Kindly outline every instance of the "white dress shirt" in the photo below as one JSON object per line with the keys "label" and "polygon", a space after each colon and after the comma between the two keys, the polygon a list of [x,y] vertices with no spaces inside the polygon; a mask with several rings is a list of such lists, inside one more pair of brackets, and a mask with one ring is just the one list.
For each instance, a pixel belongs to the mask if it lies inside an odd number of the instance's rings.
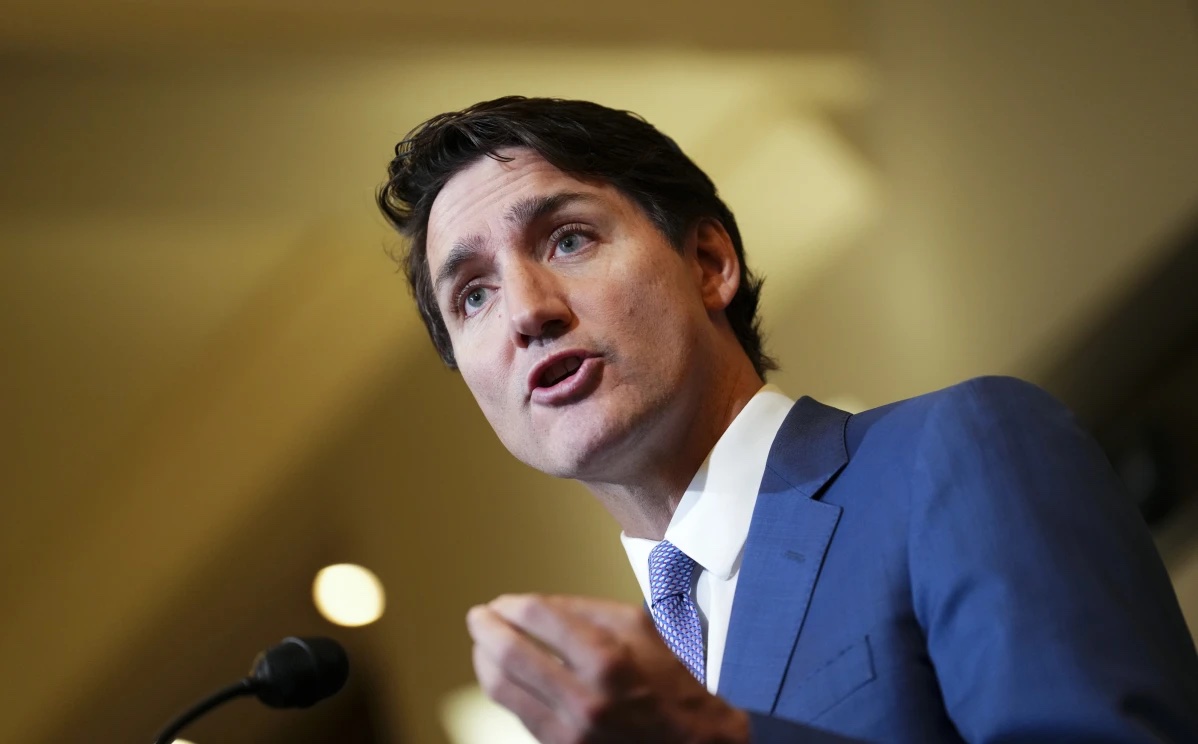
{"label": "white dress shirt", "polygon": [[[678,506],[665,533],[665,538],[698,563],[693,582],[693,598],[697,605],[704,634],[706,654],[706,683],[709,691],[715,693],[718,688],[721,666],[743,549],[772,443],[794,402],[773,385],[765,385],[747,404],[722,435],[692,480]],[[651,601],[647,557],[658,541],[630,537],[621,532],[621,539],[647,603]]]}

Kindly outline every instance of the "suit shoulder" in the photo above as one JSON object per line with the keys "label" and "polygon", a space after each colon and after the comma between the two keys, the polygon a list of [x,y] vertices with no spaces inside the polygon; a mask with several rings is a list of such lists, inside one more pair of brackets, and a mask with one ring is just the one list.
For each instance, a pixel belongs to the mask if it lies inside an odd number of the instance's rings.
{"label": "suit shoulder", "polygon": [[991,404],[1012,401],[1018,401],[1031,404],[1060,406],[1059,402],[1047,391],[1031,382],[1010,376],[993,375],[976,377],[929,395],[945,399],[962,399],[979,401],[983,404]]}
{"label": "suit shoulder", "polygon": [[975,377],[945,388],[854,414],[848,423],[846,434],[851,451],[872,430],[901,432],[908,436],[938,422],[986,421],[1016,423],[1030,423],[1048,418],[1073,418],[1067,409],[1049,393],[1032,383],[1013,377],[996,375]]}
{"label": "suit shoulder", "polygon": [[932,394],[934,404],[931,412],[934,421],[949,423],[993,424],[998,425],[1033,426],[1051,421],[1073,425],[1073,414],[1052,395],[1035,384],[1010,376],[986,376],[974,378]]}

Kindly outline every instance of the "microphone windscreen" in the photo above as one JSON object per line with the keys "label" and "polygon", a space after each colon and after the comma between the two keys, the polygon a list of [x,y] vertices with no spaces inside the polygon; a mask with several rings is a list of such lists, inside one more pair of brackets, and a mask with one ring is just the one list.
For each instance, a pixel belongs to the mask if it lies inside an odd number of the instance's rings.
{"label": "microphone windscreen", "polygon": [[348,658],[342,646],[332,639],[321,637],[298,638],[289,636],[276,646],[261,653],[255,660],[250,675],[255,687],[255,695],[266,705],[277,708],[306,708],[338,692],[348,679]]}

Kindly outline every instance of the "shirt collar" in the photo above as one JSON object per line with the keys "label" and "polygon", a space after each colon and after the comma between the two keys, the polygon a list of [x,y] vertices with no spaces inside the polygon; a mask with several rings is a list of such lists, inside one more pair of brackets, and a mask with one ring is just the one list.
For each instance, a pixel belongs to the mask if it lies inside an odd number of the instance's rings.
{"label": "shirt collar", "polygon": [[[696,473],[674,513],[664,537],[693,559],[708,572],[723,580],[730,579],[737,572],[772,443],[794,402],[773,385],[766,385],[755,394],[727,428]],[[621,540],[645,597],[649,597],[648,555],[658,541],[630,537],[621,532]]]}

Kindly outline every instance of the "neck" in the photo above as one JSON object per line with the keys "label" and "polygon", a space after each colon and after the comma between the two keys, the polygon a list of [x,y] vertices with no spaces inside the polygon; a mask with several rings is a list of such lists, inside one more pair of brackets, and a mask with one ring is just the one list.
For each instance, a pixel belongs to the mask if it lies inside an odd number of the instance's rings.
{"label": "neck", "polygon": [[700,392],[696,401],[679,401],[678,412],[667,412],[661,421],[649,431],[644,431],[631,448],[638,454],[633,461],[609,478],[582,480],[629,536],[661,540],[686,489],[710,452],[731,423],[764,383],[746,359],[746,366],[713,378],[713,386]]}

